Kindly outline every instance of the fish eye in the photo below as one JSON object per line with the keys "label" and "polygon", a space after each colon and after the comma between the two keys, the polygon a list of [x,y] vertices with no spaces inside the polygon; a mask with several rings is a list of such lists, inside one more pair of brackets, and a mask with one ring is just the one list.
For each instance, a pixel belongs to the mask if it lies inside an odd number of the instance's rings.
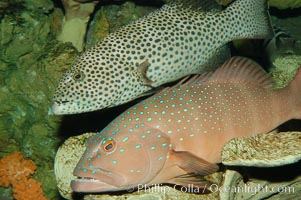
{"label": "fish eye", "polygon": [[83,80],[85,76],[83,72],[81,71],[77,71],[79,72],[75,72],[73,75],[73,79],[76,81],[82,81]]}
{"label": "fish eye", "polygon": [[106,140],[105,142],[104,140],[103,146],[103,150],[106,152],[112,152],[115,148],[116,145],[114,140]]}

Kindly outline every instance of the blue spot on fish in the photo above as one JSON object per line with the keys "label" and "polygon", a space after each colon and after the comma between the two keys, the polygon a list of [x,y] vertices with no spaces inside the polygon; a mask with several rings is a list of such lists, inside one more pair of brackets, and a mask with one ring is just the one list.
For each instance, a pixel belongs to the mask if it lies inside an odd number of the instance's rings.
{"label": "blue spot on fish", "polygon": [[129,140],[128,139],[130,138],[126,137],[121,141],[125,142]]}

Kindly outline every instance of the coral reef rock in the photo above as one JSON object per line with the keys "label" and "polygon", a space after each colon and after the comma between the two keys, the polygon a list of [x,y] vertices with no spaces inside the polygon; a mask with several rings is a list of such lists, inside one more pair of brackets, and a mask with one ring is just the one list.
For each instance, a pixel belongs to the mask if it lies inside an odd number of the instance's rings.
{"label": "coral reef rock", "polygon": [[295,75],[297,71],[298,67],[300,67],[301,65],[301,56],[299,55],[290,55],[288,56],[283,56],[276,59],[273,63],[274,68],[272,69],[271,74],[276,83],[276,87],[279,88],[284,87],[290,83]]}
{"label": "coral reef rock", "polygon": [[270,133],[254,135],[254,136],[243,138],[237,138],[233,139],[226,144],[223,148],[222,155],[222,163],[226,165],[251,166],[258,167],[271,167],[280,166],[297,162],[301,159],[301,132],[284,132],[278,133],[274,132],[270,132]]}
{"label": "coral reef rock", "polygon": [[301,176],[296,177],[292,180],[283,182],[271,182],[264,180],[251,180],[244,182],[242,175],[236,171],[232,170],[226,170],[224,177],[223,184],[220,188],[220,200],[243,200],[247,199],[250,200],[267,199],[271,200],[288,199],[298,199],[301,194]]}
{"label": "coral reef rock", "polygon": [[60,193],[64,198],[71,199],[72,193],[72,191],[70,185],[71,180],[75,179],[76,177],[72,175],[74,169],[79,159],[82,155],[86,147],[85,145],[86,139],[88,139],[94,133],[87,133],[79,136],[71,137],[65,141],[63,145],[59,148],[56,155],[55,162],[54,166],[58,189]]}

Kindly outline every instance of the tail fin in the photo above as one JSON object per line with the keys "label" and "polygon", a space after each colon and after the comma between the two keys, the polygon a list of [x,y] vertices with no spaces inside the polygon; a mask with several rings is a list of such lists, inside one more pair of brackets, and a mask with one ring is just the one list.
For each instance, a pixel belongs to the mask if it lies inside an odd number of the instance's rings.
{"label": "tail fin", "polygon": [[287,86],[289,89],[291,95],[292,93],[292,101],[295,106],[294,113],[295,111],[294,119],[301,119],[301,65],[298,69],[296,74],[294,78],[291,83]]}
{"label": "tail fin", "polygon": [[233,36],[234,36],[231,40],[237,39],[252,38],[272,38],[274,34],[269,15],[268,10],[268,5],[267,0],[237,0],[228,7],[225,11],[226,15],[232,26],[231,27],[233,31]]}

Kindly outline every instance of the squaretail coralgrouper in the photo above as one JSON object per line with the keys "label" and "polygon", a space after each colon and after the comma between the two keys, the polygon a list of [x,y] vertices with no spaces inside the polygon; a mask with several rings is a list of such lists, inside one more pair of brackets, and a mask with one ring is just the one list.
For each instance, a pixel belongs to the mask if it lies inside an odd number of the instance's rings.
{"label": "squaretail coralgrouper", "polygon": [[250,59],[239,57],[234,57],[228,61],[214,72],[195,78],[176,88],[166,89],[130,108],[119,116],[99,133],[92,136],[82,157],[74,170],[74,175],[80,178],[72,181],[72,189],[77,192],[98,192],[122,190],[142,184],[149,185],[163,183],[169,183],[185,185],[190,184],[202,186],[205,182],[199,181],[197,177],[209,174],[217,170],[216,163],[221,162],[221,150],[223,145],[231,139],[240,137],[269,132],[284,122],[293,118],[301,118],[301,67],[293,80],[287,87],[280,89],[272,89],[273,82],[269,76],[260,66]]}
{"label": "squaretail coralgrouper", "polygon": [[268,14],[266,0],[237,0],[224,10],[219,12],[205,12],[201,9],[185,6],[177,1],[165,5],[160,9],[126,26],[102,39],[94,47],[87,50],[77,59],[69,71],[64,75],[59,83],[55,93],[52,108],[53,114],[72,114],[93,111],[122,104],[128,102],[151,92],[155,88],[163,84],[177,80],[190,74],[197,74],[214,69],[225,61],[226,49],[224,44],[235,39],[246,38],[264,38],[273,34]]}

